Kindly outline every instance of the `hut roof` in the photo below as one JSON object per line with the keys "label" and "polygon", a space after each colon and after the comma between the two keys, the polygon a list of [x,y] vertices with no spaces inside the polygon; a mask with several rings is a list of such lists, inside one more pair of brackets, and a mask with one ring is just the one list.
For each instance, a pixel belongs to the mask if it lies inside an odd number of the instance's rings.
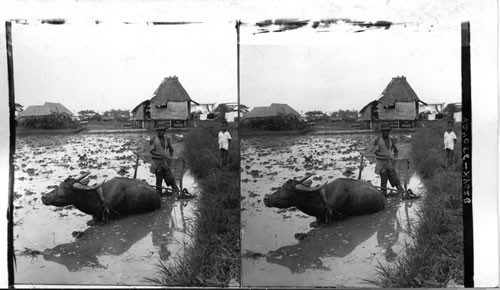
{"label": "hut roof", "polygon": [[379,98],[378,102],[384,105],[392,105],[396,102],[420,102],[425,103],[420,100],[414,91],[409,84],[404,76],[399,77],[394,77],[387,86],[382,93],[380,98]]}
{"label": "hut roof", "polygon": [[146,100],[140,103],[133,109],[132,110],[131,112],[133,113],[142,105],[146,104],[150,102],[150,100]]}
{"label": "hut roof", "polygon": [[69,115],[69,116],[73,116],[73,113],[60,103],[55,103],[47,102],[43,105],[32,106],[28,106],[23,112],[20,112],[18,117],[25,117],[42,116],[49,115],[53,113],[65,113]]}
{"label": "hut roof", "polygon": [[379,101],[375,100],[370,102],[362,108],[359,112],[360,113],[361,113],[369,107],[373,106],[372,105],[377,103]]}
{"label": "hut roof", "polygon": [[169,101],[190,101],[196,103],[190,97],[179,81],[177,76],[172,77],[168,77],[164,79],[154,93],[151,102],[159,104],[165,104]]}
{"label": "hut roof", "polygon": [[283,116],[292,115],[298,117],[301,115],[287,104],[280,104],[274,103],[267,107],[255,107],[244,117],[247,118],[263,118],[270,117]]}
{"label": "hut roof", "polygon": [[457,102],[455,103],[448,103],[443,110],[444,111],[449,111],[452,106],[454,107],[454,111],[457,112],[461,112],[462,110],[462,104],[461,102]]}

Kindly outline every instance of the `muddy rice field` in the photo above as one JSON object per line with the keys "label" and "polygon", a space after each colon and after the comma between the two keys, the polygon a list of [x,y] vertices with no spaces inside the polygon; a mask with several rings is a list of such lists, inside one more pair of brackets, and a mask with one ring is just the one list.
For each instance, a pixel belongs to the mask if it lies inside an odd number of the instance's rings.
{"label": "muddy rice field", "polygon": [[[82,134],[63,136],[30,136],[16,138],[14,189],[14,244],[16,260],[15,284],[62,284],[85,285],[93,284],[110,285],[153,285],[147,278],[154,278],[158,271],[157,265],[161,262],[165,264],[173,264],[176,257],[183,254],[183,250],[192,240],[190,232],[195,221],[193,211],[196,206],[196,199],[176,200],[172,197],[163,197],[161,209],[150,213],[129,216],[114,220],[102,225],[93,224],[92,217],[83,213],[71,206],[62,207],[46,206],[41,202],[41,196],[54,188],[69,176],[75,177],[84,172],[90,172],[90,185],[118,176],[133,178],[137,152],[144,148],[149,142],[149,135],[143,134]],[[191,193],[199,194],[195,181],[188,171],[182,175],[182,163],[174,163],[176,180],[183,176],[183,186]],[[155,185],[155,176],[149,172],[150,164],[140,159],[137,171],[137,178]],[[182,156],[183,143],[181,135],[174,135],[173,142],[175,152],[174,159]]]}
{"label": "muddy rice field", "polygon": [[[404,245],[411,242],[410,235],[418,221],[416,214],[420,200],[403,201],[398,197],[388,198],[386,208],[376,213],[337,221],[328,226],[314,226],[315,218],[307,215],[294,208],[285,209],[267,208],[262,201],[264,195],[275,191],[289,179],[302,177],[309,173],[314,173],[312,187],[342,177],[358,178],[360,161],[360,153],[370,146],[377,135],[315,136],[300,136],[273,138],[269,137],[255,137],[242,140],[241,166],[242,222],[242,286],[313,286],[348,287],[374,287],[367,281],[376,279],[376,265],[381,264],[393,263],[397,257],[404,254]],[[406,175],[403,161],[396,166],[403,183],[405,178],[409,188],[418,195],[425,194],[423,186],[411,167]],[[379,177],[374,172],[374,160],[365,159],[361,179],[380,185]],[[399,157],[407,157],[412,135],[395,135],[400,152]]]}

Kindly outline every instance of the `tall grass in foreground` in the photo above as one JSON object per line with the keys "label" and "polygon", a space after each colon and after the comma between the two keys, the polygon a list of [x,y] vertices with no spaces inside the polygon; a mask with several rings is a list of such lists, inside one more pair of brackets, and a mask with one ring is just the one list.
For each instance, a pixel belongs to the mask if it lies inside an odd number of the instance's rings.
{"label": "tall grass in foreground", "polygon": [[219,153],[217,145],[217,128],[196,128],[186,136],[184,156],[189,165],[190,170],[196,177],[202,192],[199,197],[198,206],[195,212],[197,222],[193,232],[193,244],[186,249],[184,255],[176,260],[176,264],[172,266],[166,265],[160,262],[159,269],[159,277],[150,280],[163,285],[202,286],[226,286],[240,282],[240,245],[239,241],[240,217],[239,166],[237,131],[230,131],[233,138],[229,151],[230,161],[226,167],[219,166]]}
{"label": "tall grass in foreground", "polygon": [[379,279],[371,282],[383,287],[445,287],[453,282],[463,285],[464,264],[463,257],[463,235],[461,174],[462,170],[460,158],[461,146],[460,136],[455,149],[455,167],[449,169],[445,168],[445,155],[443,147],[443,130],[439,128],[426,128],[418,131],[412,143],[411,156],[414,166],[421,177],[426,189],[426,194],[418,212],[419,222],[416,230],[412,235],[413,243],[406,245],[406,255],[400,258],[392,265],[378,265]]}

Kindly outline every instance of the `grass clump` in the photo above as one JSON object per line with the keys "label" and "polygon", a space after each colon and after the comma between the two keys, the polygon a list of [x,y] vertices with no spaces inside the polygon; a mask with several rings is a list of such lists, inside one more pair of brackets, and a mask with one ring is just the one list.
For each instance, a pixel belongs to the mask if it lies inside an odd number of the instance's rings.
{"label": "grass clump", "polygon": [[377,281],[370,281],[382,287],[424,287],[428,288],[459,284],[463,285],[464,264],[463,255],[463,235],[461,174],[462,170],[459,152],[461,152],[461,142],[459,134],[455,150],[455,166],[446,169],[445,162],[445,153],[443,147],[443,129],[435,127],[420,129],[413,140],[410,154],[414,165],[421,177],[427,191],[418,212],[419,222],[416,231],[411,235],[413,243],[406,245],[406,255],[398,258],[395,263],[386,265],[379,264],[378,268],[379,276]]}
{"label": "grass clump", "polygon": [[220,165],[217,141],[218,128],[203,127],[194,129],[186,136],[184,156],[202,191],[200,195],[195,213],[197,221],[192,233],[193,239],[193,244],[185,249],[185,254],[176,260],[175,265],[166,265],[160,262],[159,269],[159,277],[151,280],[163,285],[201,286],[233,286],[238,285],[240,278],[240,243],[239,239],[240,221],[240,213],[239,168],[237,130],[229,129],[233,139],[230,145],[229,162],[225,167]]}

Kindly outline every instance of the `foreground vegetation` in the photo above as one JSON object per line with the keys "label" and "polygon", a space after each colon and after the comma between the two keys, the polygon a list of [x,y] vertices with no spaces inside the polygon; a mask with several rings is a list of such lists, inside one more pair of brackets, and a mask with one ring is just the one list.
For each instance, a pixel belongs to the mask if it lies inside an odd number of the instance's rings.
{"label": "foreground vegetation", "polygon": [[460,157],[461,147],[460,130],[459,125],[455,125],[455,132],[458,138],[455,150],[454,166],[446,169],[445,162],[445,153],[443,147],[443,141],[444,125],[439,125],[429,126],[418,131],[413,141],[410,155],[414,166],[422,178],[426,191],[426,195],[418,212],[419,222],[416,231],[412,233],[413,243],[406,246],[406,256],[400,257],[393,265],[380,265],[378,268],[380,280],[373,282],[382,287],[442,287],[451,286],[456,284],[463,285],[464,264],[463,257],[463,235],[461,174],[462,170]]}
{"label": "foreground vegetation", "polygon": [[240,245],[239,241],[240,219],[239,165],[237,132],[234,128],[229,130],[233,138],[230,147],[228,166],[220,166],[217,140],[218,126],[195,128],[186,136],[184,157],[188,163],[190,169],[196,177],[202,192],[199,197],[198,206],[195,212],[197,222],[192,233],[193,241],[192,245],[187,248],[183,257],[179,258],[173,266],[159,264],[160,277],[153,281],[163,285],[202,286],[233,286],[238,285],[240,272]]}

